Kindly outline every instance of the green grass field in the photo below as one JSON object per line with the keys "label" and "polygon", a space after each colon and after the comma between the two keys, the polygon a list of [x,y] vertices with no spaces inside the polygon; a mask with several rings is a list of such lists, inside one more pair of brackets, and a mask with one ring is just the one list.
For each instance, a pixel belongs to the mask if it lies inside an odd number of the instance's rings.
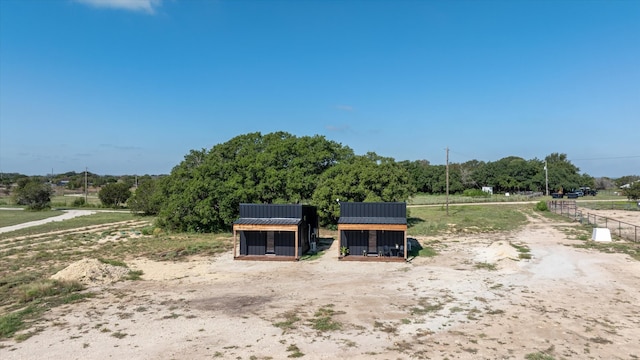
{"label": "green grass field", "polygon": [[449,207],[449,215],[447,216],[445,206],[427,207],[415,207],[409,209],[409,226],[408,233],[413,236],[426,235],[438,235],[448,233],[476,233],[496,231],[510,231],[526,224],[527,219],[523,212],[531,208],[533,206],[503,204],[505,205],[458,205]]}
{"label": "green grass field", "polygon": [[33,211],[11,210],[0,210],[0,227],[3,227],[15,225],[32,221],[40,220],[56,216],[63,214],[63,211]]}
{"label": "green grass field", "polygon": [[[57,195],[51,197],[51,203],[52,207],[74,207],[74,202],[80,199],[84,199],[84,196]],[[82,207],[94,207],[98,208],[102,205],[99,198],[96,194],[90,194],[87,198],[87,203]]]}
{"label": "green grass field", "polygon": [[54,222],[11,232],[0,234],[0,240],[13,237],[20,236],[31,235],[55,231],[74,229],[80,229],[87,226],[105,224],[130,220],[140,219],[141,218],[127,212],[101,212],[96,214],[88,216],[83,216],[63,221],[64,222]]}
{"label": "green grass field", "polygon": [[[503,194],[497,194],[485,197],[473,197],[458,195],[449,195],[449,204],[479,203],[498,202],[513,202],[530,201],[542,199],[544,197],[533,197],[521,195],[514,195],[506,196]],[[446,195],[417,194],[407,201],[407,205],[427,205],[446,204],[447,200]]]}

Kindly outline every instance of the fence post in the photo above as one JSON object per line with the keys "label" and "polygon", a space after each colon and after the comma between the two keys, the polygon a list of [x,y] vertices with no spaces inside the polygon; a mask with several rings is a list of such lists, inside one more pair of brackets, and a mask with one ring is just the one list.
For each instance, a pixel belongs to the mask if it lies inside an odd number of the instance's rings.
{"label": "fence post", "polygon": [[621,234],[621,222],[619,221],[618,220],[619,224],[619,228],[618,226],[619,234],[619,235],[617,236],[622,237]]}

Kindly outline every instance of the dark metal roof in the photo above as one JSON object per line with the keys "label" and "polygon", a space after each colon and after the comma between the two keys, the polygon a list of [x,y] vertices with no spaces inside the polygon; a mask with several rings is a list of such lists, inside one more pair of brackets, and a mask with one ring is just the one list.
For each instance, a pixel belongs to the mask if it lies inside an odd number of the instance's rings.
{"label": "dark metal roof", "polygon": [[250,204],[244,203],[240,205],[240,218],[291,218],[302,219],[304,215],[313,213],[315,217],[315,207],[298,204]]}
{"label": "dark metal roof", "polygon": [[390,217],[344,217],[340,216],[338,223],[341,224],[392,224],[394,225],[399,224],[403,225],[407,224],[406,218]]}
{"label": "dark metal roof", "polygon": [[240,218],[234,222],[234,224],[243,225],[297,225],[301,223],[302,219],[288,218]]}
{"label": "dark metal roof", "polygon": [[373,202],[369,203],[365,202],[345,202],[340,204],[340,217],[353,218],[357,217],[366,218],[404,218],[406,224],[406,203],[402,202]]}

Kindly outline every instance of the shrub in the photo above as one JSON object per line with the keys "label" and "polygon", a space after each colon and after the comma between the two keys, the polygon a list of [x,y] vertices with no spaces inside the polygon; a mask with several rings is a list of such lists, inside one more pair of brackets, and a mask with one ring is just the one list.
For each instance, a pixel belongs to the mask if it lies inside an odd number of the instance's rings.
{"label": "shrub", "polygon": [[78,197],[73,201],[72,206],[75,207],[83,207],[86,203],[85,198],[81,197]]}
{"label": "shrub", "polygon": [[490,195],[490,193],[483,191],[480,189],[467,189],[463,191],[463,196],[474,197],[489,197]]}
{"label": "shrub", "polygon": [[544,201],[539,201],[536,205],[536,207],[535,207],[537,211],[548,211],[547,203]]}
{"label": "shrub", "polygon": [[145,235],[152,235],[154,232],[155,228],[152,226],[146,226],[141,229],[142,234]]}
{"label": "shrub", "polygon": [[18,185],[14,195],[16,204],[21,205],[26,205],[28,210],[43,210],[49,208],[51,200],[52,190],[49,184],[43,183],[36,179],[25,178],[18,181]]}

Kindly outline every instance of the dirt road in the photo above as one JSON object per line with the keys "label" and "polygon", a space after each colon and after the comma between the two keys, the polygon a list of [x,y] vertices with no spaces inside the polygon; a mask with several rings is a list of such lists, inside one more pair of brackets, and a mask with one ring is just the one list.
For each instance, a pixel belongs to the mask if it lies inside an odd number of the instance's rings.
{"label": "dirt road", "polygon": [[[228,359],[280,359],[303,355],[308,359],[523,359],[527,354],[544,352],[558,359],[636,359],[640,351],[640,263],[620,254],[608,254],[572,247],[581,241],[568,238],[567,231],[576,223],[553,223],[543,217],[536,217],[522,230],[511,233],[422,238],[438,249],[439,255],[433,258],[417,258],[409,263],[366,263],[338,261],[336,241],[328,253],[314,261],[288,262],[233,261],[230,253],[208,259],[196,258],[188,262],[155,262],[144,259],[128,259],[126,263],[144,271],[143,281],[130,281],[89,289],[99,294],[96,298],[54,309],[40,325],[41,331],[23,342],[3,341],[0,356],[3,360],[32,358],[47,359],[95,359],[116,358],[139,359],[215,358]],[[528,246],[533,256],[531,260],[519,260],[517,251],[509,243]]]}

